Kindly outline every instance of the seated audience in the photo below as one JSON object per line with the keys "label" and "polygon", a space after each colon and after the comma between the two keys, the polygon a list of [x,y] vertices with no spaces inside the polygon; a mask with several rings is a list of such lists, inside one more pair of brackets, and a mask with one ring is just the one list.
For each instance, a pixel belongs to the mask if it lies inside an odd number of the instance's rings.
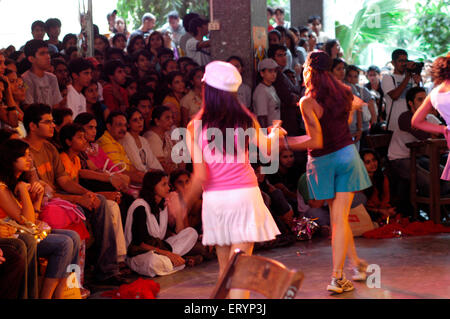
{"label": "seated audience", "polygon": [[173,126],[173,113],[169,107],[163,106],[158,106],[153,110],[150,130],[143,135],[147,140],[151,148],[153,153],[157,158],[159,162],[163,167],[165,172],[170,173],[178,168],[182,168],[183,164],[175,164],[172,160],[171,154],[173,145],[171,138],[170,132]]}
{"label": "seated audience", "polygon": [[[170,193],[169,180],[167,174],[162,171],[146,172],[139,198],[131,206],[128,211],[125,229],[125,236],[128,249],[128,263],[134,271],[147,276],[164,275],[183,269],[186,264],[193,266],[195,259],[191,258],[185,260],[183,256],[188,255],[197,242],[198,234],[194,229],[188,226],[187,213],[182,207],[177,193]],[[167,224],[170,219],[175,219],[175,232],[170,231]]]}
{"label": "seated audience", "polygon": [[125,136],[120,142],[125,150],[133,166],[139,171],[145,173],[152,170],[164,170],[153,153],[146,139],[141,136],[144,128],[144,118],[141,112],[135,108],[127,109],[128,131]]}

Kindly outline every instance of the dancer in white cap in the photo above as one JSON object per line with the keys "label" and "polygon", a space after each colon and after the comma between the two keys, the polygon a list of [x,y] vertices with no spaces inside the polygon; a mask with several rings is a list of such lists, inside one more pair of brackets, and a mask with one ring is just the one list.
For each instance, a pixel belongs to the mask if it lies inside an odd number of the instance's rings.
{"label": "dancer in white cap", "polygon": [[[188,147],[190,151],[194,167],[192,191],[188,196],[187,202],[199,196],[203,187],[203,203],[202,210],[203,232],[203,245],[215,246],[219,264],[219,279],[235,249],[239,249],[247,254],[252,254],[254,242],[260,242],[274,239],[280,233],[269,211],[265,205],[258,187],[258,182],[249,161],[247,145],[252,142],[265,150],[270,149],[271,143],[275,142],[276,135],[268,137],[258,131],[260,126],[252,114],[237,99],[237,91],[242,81],[241,75],[235,67],[229,63],[216,61],[207,65],[203,80],[204,84],[203,103],[202,108],[193,120],[188,124]],[[220,137],[215,134],[213,142],[206,129],[216,128],[216,132],[222,132],[225,138],[227,128],[241,129],[255,128],[257,133],[254,138],[250,140],[244,145],[240,145],[239,139],[232,135],[231,147],[233,152],[230,159],[230,151],[223,140],[223,144],[219,143]],[[231,290],[229,298],[248,298],[250,292],[239,290]],[[245,150],[245,161],[239,161],[233,153]],[[202,121],[200,126],[197,121]],[[281,136],[286,132],[280,132]]]}

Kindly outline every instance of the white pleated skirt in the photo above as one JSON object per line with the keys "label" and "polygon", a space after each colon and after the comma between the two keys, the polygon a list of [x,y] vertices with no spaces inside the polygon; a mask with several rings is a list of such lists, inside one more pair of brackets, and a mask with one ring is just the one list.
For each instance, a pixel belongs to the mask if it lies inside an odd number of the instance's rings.
{"label": "white pleated skirt", "polygon": [[229,190],[211,191],[205,191],[203,194],[202,215],[203,229],[203,237],[202,241],[203,245],[209,245],[228,246],[233,244],[259,242],[269,241],[275,238],[280,232],[270,212],[264,203],[259,187],[252,187]]}

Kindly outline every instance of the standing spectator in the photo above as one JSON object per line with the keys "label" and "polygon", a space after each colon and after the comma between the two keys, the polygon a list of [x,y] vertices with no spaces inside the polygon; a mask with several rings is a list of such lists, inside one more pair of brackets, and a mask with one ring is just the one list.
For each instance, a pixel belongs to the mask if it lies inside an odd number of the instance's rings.
{"label": "standing spectator", "polygon": [[74,119],[80,113],[86,112],[86,98],[82,93],[83,89],[87,87],[91,83],[92,79],[92,75],[93,67],[92,63],[88,60],[83,58],[79,58],[74,60],[69,64],[69,68],[72,79],[72,85],[68,85],[67,90],[68,90],[67,97],[67,107],[73,111],[73,115]]}
{"label": "standing spectator", "polygon": [[130,35],[130,33],[128,32],[126,23],[124,19],[120,17],[116,17],[115,26],[115,33],[121,33],[125,35],[125,36],[127,40]]}
{"label": "standing spectator", "polygon": [[58,107],[63,100],[59,88],[56,76],[46,71],[50,68],[50,55],[48,49],[48,44],[41,40],[30,40],[25,46],[25,53],[28,60],[32,65],[30,70],[26,71],[23,75],[23,79],[27,86],[25,104],[42,103],[54,107]]}
{"label": "standing spectator", "polygon": [[164,31],[169,31],[172,35],[172,40],[176,49],[178,49],[180,45],[180,41],[182,36],[186,33],[186,31],[182,24],[180,24],[180,20],[178,12],[174,11],[170,11],[168,15],[167,14],[168,22],[163,28]]}
{"label": "standing spectator", "polygon": [[275,14],[275,18],[276,26],[282,26],[287,29],[289,29],[290,25],[290,22],[284,20],[285,16],[285,12],[284,8],[280,7],[277,7],[274,12]]}
{"label": "standing spectator", "polygon": [[309,17],[308,22],[312,31],[316,34],[317,38],[317,45],[321,45],[325,44],[328,40],[328,35],[323,32],[322,31],[322,20],[320,16],[314,15]]}
{"label": "standing spectator", "polygon": [[318,39],[316,34],[314,31],[310,30],[308,34],[308,53],[316,50],[317,48],[318,43]]}
{"label": "standing spectator", "polygon": [[379,67],[372,65],[367,69],[366,76],[369,82],[364,85],[371,93],[375,98],[376,103],[377,107],[378,121],[379,122],[386,120],[386,112],[384,106],[384,93],[381,87],[381,72]]}
{"label": "standing spectator", "polygon": [[153,14],[149,13],[145,13],[142,18],[142,23],[139,29],[136,30],[132,32],[130,36],[130,41],[134,36],[138,35],[142,36],[145,39],[152,33],[155,26],[156,20],[155,16]]}
{"label": "standing spectator", "polygon": [[408,60],[408,55],[406,51],[401,49],[397,49],[392,52],[392,63],[394,67],[394,72],[391,74],[382,76],[381,87],[385,95],[386,103],[387,125],[388,125],[387,129],[394,131],[399,129],[398,120],[400,115],[408,110],[406,99],[406,92],[411,88],[420,84],[421,80],[421,75],[411,73],[407,68],[412,64]]}
{"label": "standing spectator", "polygon": [[268,56],[274,60],[278,64],[276,81],[273,84],[277,94],[281,101],[280,108],[280,115],[283,122],[283,128],[287,131],[289,135],[295,136],[304,134],[304,124],[297,104],[300,99],[301,91],[293,85],[289,79],[281,70],[285,68],[287,64],[287,59],[286,55],[287,47],[280,45],[269,46]]}
{"label": "standing spectator", "polygon": [[274,8],[272,8],[268,6],[267,9],[267,18],[268,32],[272,31],[274,28],[274,27],[271,22],[271,21],[274,17],[275,13],[273,9]]}
{"label": "standing spectator", "polygon": [[63,45],[61,41],[59,41],[59,37],[61,32],[61,22],[59,19],[55,18],[49,18],[45,23],[45,30],[49,38],[50,39],[46,42],[53,45],[57,47],[58,51],[59,52],[63,50]]}
{"label": "standing spectator", "polygon": [[[252,95],[252,91],[250,87],[246,84],[243,81],[237,92],[239,101],[242,103],[249,109],[251,108]],[[227,61],[236,67],[241,75],[241,77],[244,71],[244,66],[243,62],[241,58],[237,56],[232,56],[227,59]]]}
{"label": "standing spectator", "polygon": [[253,94],[253,103],[254,113],[256,114],[261,127],[266,128],[273,125],[273,121],[280,120],[280,100],[272,84],[276,81],[278,65],[273,59],[263,59],[258,65],[258,72],[262,79],[262,80],[257,86]]}
{"label": "standing spectator", "polygon": [[330,39],[325,43],[324,50],[331,58],[332,59],[338,58],[342,57],[341,49],[339,41],[336,39]]}
{"label": "standing spectator", "polygon": [[189,27],[191,21],[195,18],[199,18],[200,16],[196,13],[189,13],[184,16],[182,24],[184,29],[187,31],[180,39],[180,44],[179,57],[183,57],[187,55],[186,44],[189,39],[193,37],[193,35],[190,30]]}
{"label": "standing spectator", "polygon": [[117,15],[117,10],[113,10],[113,12],[107,14],[108,29],[110,33],[114,33],[117,31],[115,27],[116,23]]}
{"label": "standing spectator", "polygon": [[43,21],[39,20],[33,22],[31,27],[32,35],[34,40],[43,40],[46,33],[46,25]]}
{"label": "standing spectator", "polygon": [[210,45],[210,40],[203,40],[204,36],[208,35],[208,22],[200,18],[194,18],[189,25],[189,32],[194,36],[186,42],[186,55],[191,58],[197,63],[201,66],[204,66],[210,62],[211,62],[211,58],[209,49]]}
{"label": "standing spectator", "polygon": [[370,126],[376,123],[377,116],[374,97],[370,93],[365,87],[359,85],[359,79],[360,69],[354,65],[350,65],[347,69],[346,74],[346,84],[350,86],[353,94],[357,96],[365,102],[361,110],[361,124],[362,134],[360,139],[360,143],[357,143],[357,149],[359,150],[361,145],[361,149],[366,148],[365,136],[367,136],[369,132]]}

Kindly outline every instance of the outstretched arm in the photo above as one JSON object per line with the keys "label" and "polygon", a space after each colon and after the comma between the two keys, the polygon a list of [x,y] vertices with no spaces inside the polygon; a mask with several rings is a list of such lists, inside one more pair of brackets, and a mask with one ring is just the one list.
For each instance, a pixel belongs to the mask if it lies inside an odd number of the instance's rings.
{"label": "outstretched arm", "polygon": [[319,120],[323,112],[321,107],[313,98],[309,97],[303,97],[300,102],[300,108],[305,125],[307,135],[305,136],[288,137],[286,138],[290,148],[294,150],[302,150],[310,148],[312,149],[323,148],[323,139],[321,126]]}
{"label": "outstretched arm", "polygon": [[427,96],[422,104],[413,115],[411,123],[412,126],[423,131],[436,134],[442,134],[446,135],[447,130],[445,125],[440,125],[431,123],[425,120],[427,115],[432,112],[432,106],[430,96]]}

